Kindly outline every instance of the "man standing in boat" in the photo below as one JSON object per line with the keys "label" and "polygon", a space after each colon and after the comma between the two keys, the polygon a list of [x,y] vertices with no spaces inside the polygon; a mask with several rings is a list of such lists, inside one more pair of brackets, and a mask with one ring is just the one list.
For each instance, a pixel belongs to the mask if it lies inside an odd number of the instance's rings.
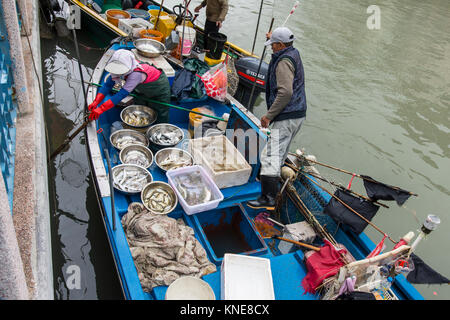
{"label": "man standing in boat", "polygon": [[279,190],[279,182],[282,166],[287,156],[291,142],[300,129],[302,124],[305,119],[307,106],[306,101],[304,71],[299,51],[292,46],[295,38],[293,33],[286,27],[280,27],[267,34],[268,40],[265,45],[271,45],[273,52],[268,71],[268,79],[266,85],[266,100],[268,111],[261,119],[261,126],[267,129],[271,123],[271,134],[261,154],[261,165],[260,178],[262,193],[256,200],[247,202],[249,207],[275,210],[275,198]]}
{"label": "man standing in boat", "polygon": [[212,32],[218,32],[221,27],[226,15],[228,11],[228,0],[203,0],[201,4],[194,9],[195,13],[198,13],[202,8],[206,6],[206,18],[204,30],[204,48],[207,49],[208,34]]}
{"label": "man standing in boat", "polygon": [[[140,63],[131,51],[124,49],[119,49],[113,55],[108,63],[105,67],[105,71],[110,73],[103,85],[98,91],[96,98],[88,107],[91,113],[89,117],[90,120],[97,120],[102,113],[110,109],[116,105],[133,91],[147,98],[166,103],[170,103],[170,85],[166,75],[162,70],[146,63]],[[146,104],[157,112],[157,123],[167,123],[169,120],[169,108],[157,103],[149,103],[145,101],[140,101],[136,97],[136,104]],[[114,85],[122,80],[126,80],[121,89],[98,107],[99,103],[102,102],[105,97],[111,93]]]}

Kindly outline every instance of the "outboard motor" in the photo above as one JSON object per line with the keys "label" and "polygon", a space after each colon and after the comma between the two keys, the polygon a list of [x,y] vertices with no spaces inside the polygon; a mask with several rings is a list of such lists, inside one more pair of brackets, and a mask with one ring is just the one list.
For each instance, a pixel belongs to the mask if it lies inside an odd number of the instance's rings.
{"label": "outboard motor", "polygon": [[[255,79],[258,68],[260,63],[260,59],[253,57],[244,57],[236,60],[235,65],[236,70],[239,77],[239,82],[238,87],[234,96],[238,101],[244,105],[247,109],[252,110],[256,99],[260,94],[261,92],[265,92],[266,83],[268,70],[268,64],[263,61],[256,80],[256,85],[255,83]],[[250,102],[250,97],[252,90],[254,84],[255,86],[254,91]]]}

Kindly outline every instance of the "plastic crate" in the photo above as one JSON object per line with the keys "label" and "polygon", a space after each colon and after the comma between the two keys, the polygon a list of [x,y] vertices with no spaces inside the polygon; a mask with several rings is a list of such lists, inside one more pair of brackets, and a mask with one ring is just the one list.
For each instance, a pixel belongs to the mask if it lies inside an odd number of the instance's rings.
{"label": "plastic crate", "polygon": [[[209,175],[202,166],[195,165],[193,166],[189,166],[167,171],[166,174],[169,183],[177,194],[180,203],[184,210],[187,215],[191,215],[196,213],[210,210],[215,209],[224,198],[222,193]],[[211,190],[212,194],[212,200],[208,202],[201,204],[190,206],[183,197],[177,188],[177,184],[174,179],[179,176],[194,172],[199,171],[207,187]]]}
{"label": "plastic crate", "polygon": [[274,300],[275,298],[270,260],[266,258],[252,257],[243,255],[231,254],[225,254],[222,264],[221,271],[221,300]]}
{"label": "plastic crate", "polygon": [[140,37],[139,33],[141,30],[150,29],[152,30],[154,28],[153,24],[146,20],[141,18],[134,18],[130,19],[120,19],[118,24],[118,28],[128,34],[130,34],[137,38]]}
{"label": "plastic crate", "polygon": [[[189,144],[190,152],[194,159],[194,162],[203,166],[211,176],[214,181],[220,189],[225,188],[242,185],[248,182],[252,171],[252,168],[241,153],[239,151],[223,134],[219,136],[212,136],[189,140]],[[217,168],[220,162],[225,159],[230,159],[239,169],[231,171],[218,171]],[[214,145],[218,149],[223,148],[223,154],[213,154],[212,152]]]}

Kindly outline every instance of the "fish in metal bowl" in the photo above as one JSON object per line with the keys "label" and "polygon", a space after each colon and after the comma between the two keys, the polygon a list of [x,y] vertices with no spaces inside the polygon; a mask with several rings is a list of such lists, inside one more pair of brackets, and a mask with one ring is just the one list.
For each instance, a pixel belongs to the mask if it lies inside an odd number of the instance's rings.
{"label": "fish in metal bowl", "polygon": [[133,43],[139,54],[140,54],[146,57],[152,58],[157,57],[163,53],[164,53],[166,49],[164,44],[154,39],[140,38],[141,39],[136,39]]}
{"label": "fish in metal bowl", "polygon": [[119,156],[120,161],[124,164],[135,164],[143,167],[148,168],[152,165],[154,157],[150,149],[146,147],[141,145],[134,144],[132,145],[128,145],[120,151]]}
{"label": "fish in metal bowl", "polygon": [[127,125],[131,127],[138,128],[145,128],[150,126],[156,121],[157,117],[157,113],[152,109],[146,106],[142,105],[131,105],[126,107],[121,111],[120,116],[121,120]]}
{"label": "fish in metal bowl", "polygon": [[155,155],[155,162],[161,170],[166,171],[182,167],[189,166],[193,165],[194,161],[192,155],[186,151],[178,148],[166,148],[158,151]]}
{"label": "fish in metal bowl", "polygon": [[178,198],[172,187],[168,184],[164,182],[160,181],[156,181],[148,184],[144,187],[141,193],[141,200],[147,210],[148,209],[151,213],[158,214],[167,214],[173,211],[176,207],[178,203]]}
{"label": "fish in metal bowl", "polygon": [[121,164],[116,166],[111,169],[113,178],[113,186],[118,190],[124,193],[129,194],[135,194],[140,193],[147,184],[153,181],[153,178],[150,172],[145,168],[138,165],[132,164]]}
{"label": "fish in metal bowl", "polygon": [[158,148],[171,147],[177,145],[180,141],[184,139],[184,133],[182,129],[174,125],[166,123],[162,123],[151,126],[147,131],[146,134],[149,140],[152,144]]}
{"label": "fish in metal bowl", "polygon": [[119,150],[121,150],[128,145],[136,144],[141,145],[147,147],[149,143],[148,139],[144,134],[134,130],[130,129],[121,129],[114,132],[110,135],[110,141],[113,146]]}

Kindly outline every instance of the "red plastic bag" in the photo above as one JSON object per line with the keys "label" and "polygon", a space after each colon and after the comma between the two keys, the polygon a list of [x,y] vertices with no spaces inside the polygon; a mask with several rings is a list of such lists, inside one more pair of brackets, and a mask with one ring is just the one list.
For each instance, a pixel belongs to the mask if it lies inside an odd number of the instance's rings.
{"label": "red plastic bag", "polygon": [[222,63],[212,68],[201,76],[201,78],[205,86],[206,94],[214,99],[222,102],[225,101],[226,96],[227,92],[227,69],[225,64]]}

